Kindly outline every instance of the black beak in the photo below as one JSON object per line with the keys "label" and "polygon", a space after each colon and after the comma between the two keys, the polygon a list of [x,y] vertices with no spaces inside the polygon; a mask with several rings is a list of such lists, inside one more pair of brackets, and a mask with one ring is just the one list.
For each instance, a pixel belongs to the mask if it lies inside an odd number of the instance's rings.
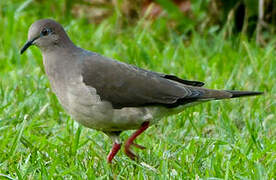
{"label": "black beak", "polygon": [[23,54],[28,48],[29,47],[34,44],[33,43],[37,38],[38,40],[39,36],[33,39],[34,40],[27,41],[21,50],[20,49],[20,54]]}
{"label": "black beak", "polygon": [[20,51],[20,54],[22,54],[26,51],[28,47],[32,45],[34,40],[30,41],[27,41],[23,47]]}

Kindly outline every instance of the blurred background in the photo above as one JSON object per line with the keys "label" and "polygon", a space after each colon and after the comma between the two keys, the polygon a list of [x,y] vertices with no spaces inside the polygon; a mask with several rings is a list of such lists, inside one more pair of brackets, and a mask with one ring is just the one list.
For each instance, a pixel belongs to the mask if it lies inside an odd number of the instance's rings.
{"label": "blurred background", "polygon": [[123,25],[134,25],[139,19],[144,18],[150,21],[154,21],[158,19],[165,19],[170,21],[167,25],[169,26],[178,32],[189,36],[192,32],[205,33],[211,33],[218,32],[226,29],[225,36],[240,33],[247,35],[251,38],[255,38],[258,43],[263,44],[269,40],[271,35],[275,33],[276,17],[276,2],[272,0],[232,0],[228,1],[214,0],[199,0],[191,2],[191,0],[125,0],[118,1],[116,0],[110,1],[112,0],[84,0],[82,1],[66,1],[64,12],[67,17],[72,15],[78,17],[87,18],[89,22],[95,23],[99,23],[105,19],[113,16],[115,11],[122,17],[120,23]]}
{"label": "blurred background", "polygon": [[[276,0],[270,0],[139,0],[0,0],[0,179],[93,179],[97,177],[104,179],[209,179],[275,179],[276,155],[276,114]],[[29,25],[41,18],[51,18],[62,24],[74,43],[81,47],[124,62],[155,71],[175,75],[185,79],[203,81],[208,88],[264,91],[265,96],[207,103],[189,108],[181,114],[164,119],[151,128],[138,139],[139,143],[149,148],[144,151],[136,151],[142,159],[136,162],[129,160],[121,151],[112,166],[106,163],[105,158],[111,147],[111,140],[100,132],[84,128],[73,121],[61,107],[51,89],[44,71],[41,54],[38,48],[32,47],[22,55],[18,53],[26,41]],[[132,132],[124,132],[121,138],[126,139]]]}
{"label": "blurred background", "polygon": [[102,0],[71,0],[53,1],[49,2],[45,0],[28,0],[24,1],[12,1],[6,2],[2,1],[1,6],[1,12],[2,16],[7,16],[14,14],[17,18],[29,16],[34,16],[38,18],[44,18],[48,16],[53,17],[60,21],[69,21],[73,18],[81,19],[94,24],[98,24],[107,19],[116,19],[122,28],[130,25],[135,26],[139,20],[144,19],[153,23],[162,19],[163,21],[167,20],[166,24],[171,28],[177,32],[189,36],[192,32],[203,33],[216,33],[225,30],[225,36],[231,37],[232,34],[241,33],[251,38],[255,38],[258,43],[263,44],[272,38],[268,38],[275,33],[276,17],[276,2],[272,0],[232,0],[228,1],[212,0],[198,0],[191,2],[191,0]]}

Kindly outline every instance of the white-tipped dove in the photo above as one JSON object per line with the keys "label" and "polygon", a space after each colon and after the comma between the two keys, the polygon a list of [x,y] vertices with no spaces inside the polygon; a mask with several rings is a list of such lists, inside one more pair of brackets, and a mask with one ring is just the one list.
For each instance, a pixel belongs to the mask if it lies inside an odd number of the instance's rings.
{"label": "white-tipped dove", "polygon": [[108,135],[113,141],[113,146],[107,158],[110,163],[121,147],[120,133],[125,130],[136,130],[130,138],[125,143],[124,147],[126,155],[133,159],[137,157],[130,149],[132,145],[143,150],[144,147],[134,143],[134,140],[151,125],[159,121],[162,117],[178,113],[184,110],[187,106],[212,100],[224,99],[263,94],[261,92],[220,90],[214,90],[203,88],[204,83],[200,82],[181,79],[173,75],[167,75],[146,70],[102,56],[93,52],[85,50],[73,44],[61,25],[53,20],[49,19],[42,19],[33,23],[29,29],[27,42],[21,50],[21,55],[30,45],[35,45],[39,47],[42,52],[44,66],[52,88],[58,99],[64,108],[73,118],[86,127],[102,131]]}

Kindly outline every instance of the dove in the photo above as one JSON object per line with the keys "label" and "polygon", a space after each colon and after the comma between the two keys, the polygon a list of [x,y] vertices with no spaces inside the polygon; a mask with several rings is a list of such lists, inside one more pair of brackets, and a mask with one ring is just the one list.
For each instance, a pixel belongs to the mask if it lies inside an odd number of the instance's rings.
{"label": "dove", "polygon": [[28,40],[21,50],[21,55],[32,45],[37,46],[42,52],[44,68],[50,82],[52,90],[65,110],[72,118],[85,127],[101,131],[110,137],[113,142],[113,146],[106,159],[110,163],[120,149],[123,143],[120,138],[120,134],[124,131],[129,130],[135,130],[133,134],[127,139],[124,145],[125,154],[132,159],[139,157],[132,150],[133,146],[140,149],[146,148],[133,141],[150,126],[157,123],[164,117],[179,113],[185,110],[189,106],[208,101],[215,100],[235,98],[246,96],[260,95],[263,92],[224,90],[215,90],[202,87],[204,82],[186,80],[173,75],[155,72],[124,63],[81,48],[75,45],[70,39],[62,26],[57,22],[51,19],[42,19],[33,23],[30,27],[28,33]]}

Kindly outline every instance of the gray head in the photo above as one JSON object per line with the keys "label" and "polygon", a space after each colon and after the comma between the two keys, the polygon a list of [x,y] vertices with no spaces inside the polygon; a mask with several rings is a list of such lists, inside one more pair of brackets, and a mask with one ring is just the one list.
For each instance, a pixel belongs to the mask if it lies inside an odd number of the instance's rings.
{"label": "gray head", "polygon": [[22,54],[29,46],[34,45],[38,46],[42,51],[50,50],[56,48],[57,46],[62,47],[66,46],[67,45],[71,45],[72,43],[65,31],[61,25],[55,21],[50,19],[42,19],[33,23],[29,29],[28,34],[28,40],[21,50],[20,53]]}

